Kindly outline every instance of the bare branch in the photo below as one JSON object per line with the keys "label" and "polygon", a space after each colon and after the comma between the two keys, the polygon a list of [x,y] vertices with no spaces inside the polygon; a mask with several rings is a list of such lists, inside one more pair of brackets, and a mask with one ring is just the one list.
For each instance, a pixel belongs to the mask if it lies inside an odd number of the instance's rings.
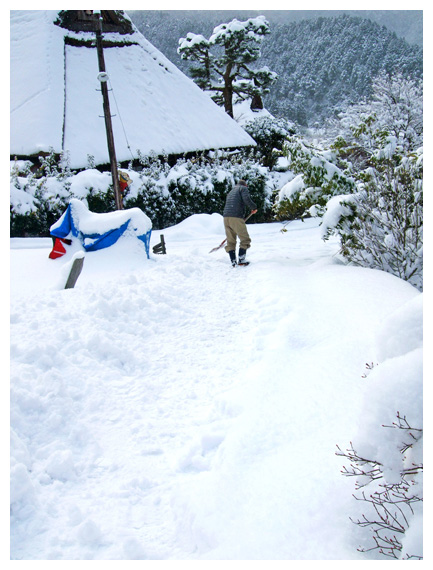
{"label": "bare branch", "polygon": [[[368,552],[377,550],[381,555],[399,560],[402,549],[402,543],[395,537],[406,533],[410,524],[410,518],[414,513],[413,504],[423,500],[419,494],[410,491],[416,483],[406,481],[405,477],[417,475],[423,471],[423,465],[414,463],[409,467],[400,469],[400,480],[396,483],[387,483],[383,470],[384,465],[376,459],[371,459],[360,456],[350,441],[350,447],[345,452],[337,445],[337,456],[346,457],[350,462],[349,467],[343,466],[341,473],[345,476],[357,477],[356,486],[357,491],[366,487],[371,483],[381,480],[374,492],[369,495],[363,490],[360,496],[353,494],[354,498],[358,501],[362,501],[369,505],[373,512],[373,516],[363,514],[360,520],[349,519],[361,528],[372,527],[374,546],[368,549],[358,548],[359,552]],[[404,442],[399,450],[402,454],[410,448],[421,439],[423,430],[412,427],[406,418],[397,412],[397,422],[385,427],[402,430],[414,440],[408,444]],[[417,555],[407,555],[407,559],[423,559]]]}

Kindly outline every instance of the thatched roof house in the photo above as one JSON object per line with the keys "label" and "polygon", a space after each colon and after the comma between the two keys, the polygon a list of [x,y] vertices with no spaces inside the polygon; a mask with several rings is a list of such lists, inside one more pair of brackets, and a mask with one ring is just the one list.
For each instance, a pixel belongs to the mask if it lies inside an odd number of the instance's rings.
{"label": "thatched roof house", "polygon": [[[75,10],[67,11],[11,11],[11,156],[20,158],[34,156],[52,149],[57,153],[68,150],[71,168],[87,167],[90,155],[97,165],[109,162],[101,92],[95,34],[98,17],[93,11]],[[102,11],[104,50],[117,160],[126,161],[140,154],[177,154],[208,149],[239,147],[255,144],[248,134],[173,64],[146,40],[123,11]]]}

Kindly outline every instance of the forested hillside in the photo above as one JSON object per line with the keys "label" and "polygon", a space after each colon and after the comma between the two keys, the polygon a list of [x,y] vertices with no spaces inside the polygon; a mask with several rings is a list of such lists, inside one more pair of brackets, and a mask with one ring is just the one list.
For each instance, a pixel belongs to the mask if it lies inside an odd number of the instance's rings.
{"label": "forested hillside", "polygon": [[372,80],[383,70],[392,73],[401,72],[406,76],[420,77],[422,73],[422,50],[417,46],[411,46],[384,27],[365,19],[351,17],[344,15],[337,18],[319,18],[315,20],[307,20],[287,25],[275,25],[270,38],[263,46],[263,62],[279,75],[279,81],[274,85],[267,102],[268,108],[275,114],[287,117],[301,124],[306,125],[332,115],[348,103],[355,103],[361,98],[370,94]]}
{"label": "forested hillside", "polygon": [[[305,126],[310,126],[323,121],[343,109],[349,103],[356,102],[370,94],[373,79],[382,70],[393,73],[402,72],[404,76],[421,77],[423,52],[419,46],[411,45],[384,26],[364,18],[343,15],[336,17],[322,17],[287,23],[279,23],[273,19],[270,34],[263,43],[260,65],[266,65],[280,76],[265,100],[265,107],[275,115],[289,119]],[[199,33],[209,37],[215,25],[222,22],[223,13],[217,11],[197,12],[183,12],[176,16],[171,12],[147,11],[130,13],[131,18],[144,35],[148,39],[182,70],[188,73],[188,63],[181,60],[177,52],[178,40],[189,32]],[[249,14],[242,12],[235,12],[229,17],[247,18]]]}

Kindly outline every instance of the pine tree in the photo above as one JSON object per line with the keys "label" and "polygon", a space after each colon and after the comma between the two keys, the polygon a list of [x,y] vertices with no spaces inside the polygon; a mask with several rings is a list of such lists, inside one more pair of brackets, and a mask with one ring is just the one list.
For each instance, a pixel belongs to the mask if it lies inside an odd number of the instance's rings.
{"label": "pine tree", "polygon": [[259,59],[261,54],[261,44],[264,37],[270,33],[269,26],[263,15],[241,22],[235,19],[228,23],[224,23],[216,27],[208,40],[201,34],[188,33],[186,37],[179,40],[178,52],[182,58],[197,63],[190,68],[191,75],[195,82],[203,89],[211,92],[212,97],[217,104],[224,106],[226,112],[233,118],[233,106],[234,102],[251,98],[261,98],[276,80],[277,76],[266,67],[254,69],[250,66]]}

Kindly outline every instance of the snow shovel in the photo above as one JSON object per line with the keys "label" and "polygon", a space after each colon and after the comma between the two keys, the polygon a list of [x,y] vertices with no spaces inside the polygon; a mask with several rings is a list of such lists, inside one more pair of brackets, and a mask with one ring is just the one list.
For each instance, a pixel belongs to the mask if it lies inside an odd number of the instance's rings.
{"label": "snow shovel", "polygon": [[288,231],[286,228],[293,220],[291,220],[287,222],[280,231],[282,233],[284,233]]}
{"label": "snow shovel", "polygon": [[[227,240],[227,238],[223,240],[220,245],[212,249],[209,253],[211,253],[218,250],[222,247],[223,247]],[[250,213],[244,220],[246,222],[253,214],[254,213]]]}

